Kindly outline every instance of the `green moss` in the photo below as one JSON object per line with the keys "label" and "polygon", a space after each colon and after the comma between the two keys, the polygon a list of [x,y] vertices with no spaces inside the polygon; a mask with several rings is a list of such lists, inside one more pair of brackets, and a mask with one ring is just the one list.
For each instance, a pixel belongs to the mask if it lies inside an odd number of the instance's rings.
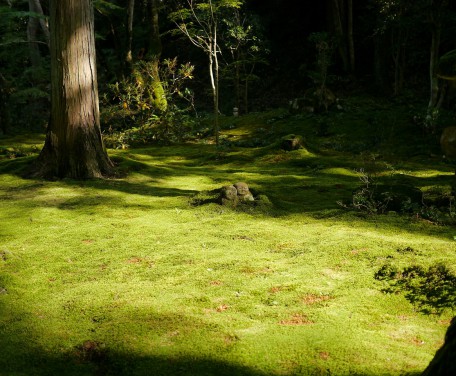
{"label": "green moss", "polygon": [[[315,117],[286,116],[283,111],[251,115],[237,119],[246,137],[255,136],[256,127],[274,127],[272,140],[288,134],[302,134],[312,151],[279,152],[274,146],[247,148],[234,146],[216,150],[215,146],[199,144],[109,151],[124,173],[123,178],[80,182],[71,180],[50,182],[20,178],[20,167],[30,162],[30,157],[0,160],[0,292],[0,347],[0,374],[71,375],[111,374],[212,375],[251,375],[380,374],[397,375],[424,370],[440,344],[453,311],[447,309],[439,316],[418,313],[403,295],[384,295],[382,282],[374,279],[375,273],[391,259],[400,269],[412,265],[431,266],[441,262],[455,273],[455,232],[452,226],[437,225],[416,215],[394,215],[370,216],[343,210],[336,201],[349,198],[360,183],[357,171],[366,160],[356,151],[330,149],[325,142],[345,132],[346,147],[353,139],[366,143],[370,132],[358,125],[352,135],[345,131],[358,122],[370,128],[364,114],[353,110],[353,120],[346,115],[330,125],[327,138],[315,134]],[[380,180],[394,178],[419,187],[444,189],[450,186],[452,167],[433,160],[410,160],[386,153],[392,146],[384,140],[379,145],[384,159],[398,168],[392,171],[386,167],[377,173]],[[236,181],[247,181],[261,205],[233,210],[209,201],[202,205],[189,205],[195,197],[210,198],[212,190]],[[376,124],[379,134],[391,128],[388,122]],[[7,146],[15,148],[24,141],[10,140]],[[87,340],[98,350],[83,350]],[[417,252],[396,252],[409,247]],[[394,127],[409,126],[399,121]]]}

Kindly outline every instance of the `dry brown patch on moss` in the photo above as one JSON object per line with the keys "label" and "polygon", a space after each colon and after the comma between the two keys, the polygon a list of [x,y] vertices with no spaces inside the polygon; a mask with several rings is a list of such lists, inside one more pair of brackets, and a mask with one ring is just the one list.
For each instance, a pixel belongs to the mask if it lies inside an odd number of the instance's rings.
{"label": "dry brown patch on moss", "polygon": [[302,297],[302,302],[307,305],[311,305],[316,304],[327,301],[331,300],[333,298],[329,295],[309,294],[306,295]]}
{"label": "dry brown patch on moss", "polygon": [[298,314],[293,314],[291,318],[285,320],[281,320],[280,323],[281,325],[290,326],[294,326],[309,325],[314,323],[313,321],[309,319],[306,315],[297,313]]}

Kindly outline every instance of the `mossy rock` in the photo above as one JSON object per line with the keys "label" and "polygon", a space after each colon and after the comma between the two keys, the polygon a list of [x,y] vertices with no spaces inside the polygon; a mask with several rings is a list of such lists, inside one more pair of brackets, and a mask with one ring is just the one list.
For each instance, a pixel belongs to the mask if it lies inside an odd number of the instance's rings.
{"label": "mossy rock", "polygon": [[289,135],[282,137],[280,143],[280,148],[287,151],[291,151],[300,149],[304,147],[304,140],[302,136],[293,134],[289,134]]}

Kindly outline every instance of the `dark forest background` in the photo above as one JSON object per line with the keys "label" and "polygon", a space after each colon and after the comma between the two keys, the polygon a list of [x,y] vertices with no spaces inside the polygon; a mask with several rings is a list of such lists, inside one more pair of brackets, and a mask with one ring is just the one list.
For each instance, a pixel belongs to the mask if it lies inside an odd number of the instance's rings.
{"label": "dark forest background", "polygon": [[[454,58],[456,22],[456,2],[449,0],[353,0],[302,1],[298,0],[246,0],[229,2],[219,11],[220,81],[220,113],[230,115],[234,106],[242,113],[289,106],[296,99],[302,100],[307,111],[316,111],[315,98],[309,99],[320,85],[325,87],[324,106],[325,112],[335,101],[354,94],[398,99],[420,103],[422,109],[415,114],[418,124],[431,130],[438,126],[438,119],[442,111],[454,111],[454,80],[456,76]],[[186,0],[167,1],[135,0],[131,48],[132,61],[127,64],[125,58],[128,48],[128,7],[133,2],[96,0],[94,4],[99,88],[101,101],[103,132],[123,131],[134,126],[151,125],[151,119],[163,118],[163,113],[146,101],[144,92],[138,93],[131,79],[137,75],[148,75],[141,63],[150,61],[151,41],[156,39],[153,28],[158,25],[161,48],[158,54],[161,62],[177,58],[174,65],[162,67],[161,75],[172,110],[168,110],[168,127],[175,122],[184,123],[183,112],[193,117],[210,113],[212,104],[208,72],[207,56],[204,51],[195,47],[186,36],[178,32],[170,15],[189,6]],[[46,28],[49,0],[3,0],[0,7],[1,133],[10,133],[21,129],[44,130],[49,117],[50,103],[49,51]],[[252,72],[248,80],[241,76],[236,85],[231,55],[233,43],[230,32],[236,13],[248,35],[242,42],[241,51],[245,72]],[[152,3],[158,8],[158,24],[154,26]],[[322,41],[328,44],[322,50]]]}

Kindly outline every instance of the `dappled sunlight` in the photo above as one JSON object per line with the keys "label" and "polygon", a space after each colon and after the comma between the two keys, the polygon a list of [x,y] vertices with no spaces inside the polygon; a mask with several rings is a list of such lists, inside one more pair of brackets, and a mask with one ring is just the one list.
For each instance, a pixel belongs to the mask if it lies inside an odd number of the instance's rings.
{"label": "dappled sunlight", "polygon": [[353,170],[351,170],[344,168],[339,167],[337,168],[325,168],[320,171],[323,174],[334,175],[341,176],[354,177],[358,177],[359,175],[359,173]]}

